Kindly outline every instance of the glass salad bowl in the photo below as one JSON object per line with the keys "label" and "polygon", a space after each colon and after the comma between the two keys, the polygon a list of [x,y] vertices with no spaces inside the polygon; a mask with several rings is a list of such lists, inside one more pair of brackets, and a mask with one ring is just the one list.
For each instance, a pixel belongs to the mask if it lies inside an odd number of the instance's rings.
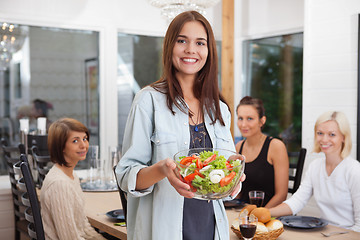
{"label": "glass salad bowl", "polygon": [[174,155],[174,160],[177,166],[175,170],[175,173],[178,178],[190,186],[190,191],[194,192],[195,196],[194,198],[205,200],[214,200],[226,198],[235,190],[235,188],[239,183],[245,167],[245,157],[235,152],[223,149],[209,148],[195,148],[193,149],[188,149],[180,151]]}

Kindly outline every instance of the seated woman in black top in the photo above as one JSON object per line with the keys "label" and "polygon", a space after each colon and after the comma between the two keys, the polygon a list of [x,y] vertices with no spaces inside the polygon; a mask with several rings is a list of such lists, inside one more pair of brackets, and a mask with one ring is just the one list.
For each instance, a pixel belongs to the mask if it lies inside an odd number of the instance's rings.
{"label": "seated woman in black top", "polygon": [[247,158],[245,167],[246,181],[243,182],[242,191],[237,197],[249,203],[249,191],[254,190],[260,190],[265,192],[265,196],[263,206],[269,208],[277,205],[286,200],[288,188],[289,166],[289,162],[286,148],[284,144],[281,140],[273,138],[262,133],[262,128],[266,122],[265,111],[261,100],[247,96],[242,99],[237,107],[237,111],[238,119],[237,123],[242,135],[245,139],[236,144],[236,150]]}

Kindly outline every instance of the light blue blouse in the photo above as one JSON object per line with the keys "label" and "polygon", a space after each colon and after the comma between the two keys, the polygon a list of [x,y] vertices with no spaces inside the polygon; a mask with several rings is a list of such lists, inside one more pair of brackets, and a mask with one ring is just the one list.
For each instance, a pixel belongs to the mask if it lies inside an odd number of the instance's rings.
{"label": "light blue blouse", "polygon": [[[122,189],[128,193],[127,239],[145,240],[149,239],[160,240],[182,240],[182,221],[184,197],[178,194],[166,178],[147,189],[142,191],[135,191],[137,173],[141,169],[167,158],[173,158],[174,154],[189,147],[190,136],[188,114],[182,112],[174,106],[175,115],[167,108],[166,95],[159,92],[150,87],[146,87],[136,94],[127,120],[123,142],[122,157],[116,169],[117,176]],[[224,127],[218,121],[212,125],[209,116],[205,114],[205,124],[214,147],[236,151],[230,130],[231,115],[224,103],[220,102],[221,113],[225,123]],[[225,209],[221,200],[213,201],[216,222],[215,239],[229,240],[229,227]]]}

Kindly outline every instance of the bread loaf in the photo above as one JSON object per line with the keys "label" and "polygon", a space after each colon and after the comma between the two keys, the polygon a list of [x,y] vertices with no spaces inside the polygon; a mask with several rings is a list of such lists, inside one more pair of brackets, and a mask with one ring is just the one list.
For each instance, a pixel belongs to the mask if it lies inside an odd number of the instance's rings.
{"label": "bread loaf", "polygon": [[248,205],[247,205],[241,209],[240,214],[244,212],[245,210],[249,211],[247,213],[248,216],[250,212],[258,206],[254,205],[250,205],[252,204]]}
{"label": "bread loaf", "polygon": [[270,220],[269,222],[267,222],[265,226],[267,227],[268,231],[271,231],[279,229],[283,227],[283,225],[281,221],[276,219],[274,219]]}
{"label": "bread loaf", "polygon": [[256,232],[268,232],[269,231],[267,227],[266,227],[264,223],[260,222],[257,222],[257,225]]}
{"label": "bread loaf", "polygon": [[251,211],[250,214],[252,214],[257,218],[259,222],[266,223],[269,221],[270,221],[271,217],[270,211],[266,208],[262,207],[258,207],[260,208],[256,208]]}

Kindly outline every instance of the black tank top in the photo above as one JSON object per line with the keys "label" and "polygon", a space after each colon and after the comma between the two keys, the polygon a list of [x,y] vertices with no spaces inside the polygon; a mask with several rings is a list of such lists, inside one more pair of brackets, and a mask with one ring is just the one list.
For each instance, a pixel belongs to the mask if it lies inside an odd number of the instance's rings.
{"label": "black tank top", "polygon": [[[213,202],[204,200],[184,198],[183,219],[183,240],[205,240],[214,239],[215,229],[215,216],[213,206]],[[194,125],[190,125],[190,149],[195,148],[212,148],[212,143],[204,123],[202,123],[197,125],[197,132]]]}
{"label": "black tank top", "polygon": [[[262,148],[259,154],[255,160],[246,164],[245,167],[246,180],[243,182],[240,199],[249,204],[249,197],[248,193],[252,190],[260,190],[265,192],[265,196],[263,205],[264,207],[275,194],[274,170],[273,166],[267,160],[268,153],[270,141],[274,138],[267,136]],[[241,155],[243,148],[244,144],[246,140],[244,140],[240,148],[239,152]]]}

